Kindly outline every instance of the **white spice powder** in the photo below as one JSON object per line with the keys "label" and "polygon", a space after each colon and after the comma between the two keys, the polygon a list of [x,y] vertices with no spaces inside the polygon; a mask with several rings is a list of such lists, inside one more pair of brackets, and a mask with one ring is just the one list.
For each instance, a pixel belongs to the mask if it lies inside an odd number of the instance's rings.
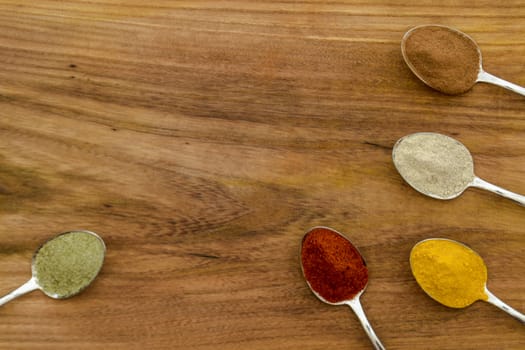
{"label": "white spice powder", "polygon": [[473,160],[467,148],[455,139],[438,133],[415,133],[401,138],[396,144],[393,151],[393,160],[397,169],[405,181],[415,189],[420,192],[435,198],[446,199],[454,198],[465,190],[474,178]]}

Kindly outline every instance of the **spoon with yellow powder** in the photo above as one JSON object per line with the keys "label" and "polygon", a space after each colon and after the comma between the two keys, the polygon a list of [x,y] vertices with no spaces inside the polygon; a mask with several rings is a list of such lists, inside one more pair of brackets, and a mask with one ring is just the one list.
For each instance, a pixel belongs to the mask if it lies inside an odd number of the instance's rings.
{"label": "spoon with yellow powder", "polygon": [[464,308],[478,300],[482,300],[492,304],[516,318],[525,324],[525,316],[502,301],[489,291],[486,285],[487,281],[487,268],[483,260],[475,251],[463,244],[449,239],[433,238],[418,242],[410,252],[410,265],[414,276],[418,284],[430,297],[446,306],[454,308]]}
{"label": "spoon with yellow powder", "polygon": [[55,299],[62,299],[71,297],[83,291],[97,276],[103,264],[106,248],[104,242],[97,234],[87,231],[70,231],[58,235],[44,243],[34,254],[32,262],[32,276],[30,280],[15,290],[0,299],[0,306],[26,293],[39,289],[48,296]]}

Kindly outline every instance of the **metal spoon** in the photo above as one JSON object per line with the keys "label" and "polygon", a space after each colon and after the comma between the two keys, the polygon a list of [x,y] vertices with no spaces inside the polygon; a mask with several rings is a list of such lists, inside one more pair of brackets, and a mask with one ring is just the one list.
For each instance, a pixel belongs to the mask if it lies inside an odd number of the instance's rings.
{"label": "metal spoon", "polygon": [[18,297],[35,290],[39,289],[48,296],[55,299],[63,299],[71,297],[79,293],[91,284],[100,271],[103,263],[103,258],[99,263],[98,269],[91,280],[85,282],[85,284],[79,286],[73,293],[63,294],[58,294],[51,290],[46,289],[39,281],[39,276],[38,271],[35,266],[36,265],[36,261],[42,248],[48,244],[52,244],[54,240],[62,236],[75,233],[79,233],[91,235],[97,238],[103,250],[103,257],[105,255],[106,248],[103,240],[95,233],[88,231],[68,231],[60,234],[43,243],[35,252],[32,259],[32,275],[31,279],[21,286],[0,299],[0,306]]}
{"label": "metal spoon", "polygon": [[[456,308],[464,308],[479,300],[485,301],[503,310],[523,323],[525,323],[525,315],[514,309],[498,298],[487,289],[487,268],[482,258],[473,250],[469,247],[461,243],[449,239],[437,238],[432,238],[418,242],[412,249],[410,255],[410,263],[413,274],[420,287],[432,298],[437,301],[446,306]],[[461,305],[452,305],[445,301],[440,293],[444,290],[454,291],[461,287],[458,282],[452,279],[439,280],[439,291],[434,287],[429,287],[425,283],[428,279],[428,265],[420,263],[416,264],[414,258],[422,249],[425,245],[437,243],[443,245],[443,250],[450,254],[452,248],[460,248],[454,250],[454,260],[450,260],[454,264],[458,264],[454,267],[462,270],[463,274],[467,276],[471,275],[473,269],[479,269],[483,271],[483,276],[479,276],[469,282],[476,284],[477,292],[471,295],[465,295]],[[426,259],[425,263],[430,263],[439,264],[439,270],[447,270],[439,260],[439,253],[433,250],[431,258]],[[478,258],[474,263],[478,266],[467,266],[463,263],[465,255],[474,253]]]}
{"label": "metal spoon", "polygon": [[[451,94],[451,92],[445,91],[437,87],[423,77],[420,69],[423,67],[416,67],[409,58],[406,51],[406,41],[410,36],[419,30],[430,27],[443,28],[447,29],[451,32],[456,34],[460,37],[469,42],[477,48],[477,52],[479,63],[479,68],[477,78],[470,82],[472,85],[465,90],[469,90],[476,83],[480,82],[494,84],[512,91],[525,97],[525,88],[495,76],[485,71],[482,66],[482,58],[481,51],[475,41],[471,37],[464,33],[451,27],[440,25],[421,25],[413,28],[406,32],[401,41],[401,49],[404,60],[414,74],[427,85],[439,91]],[[452,93],[452,94],[461,93],[465,91]]]}
{"label": "metal spoon", "polygon": [[417,191],[433,198],[445,200],[456,198],[469,187],[474,187],[484,189],[514,201],[525,207],[525,196],[517,194],[483,180],[475,176],[472,156],[466,147],[458,141],[448,136],[436,133],[423,132],[408,135],[398,140],[393,148],[392,154],[394,165],[404,180]]}
{"label": "metal spoon", "polygon": [[[314,289],[308,279],[303,260],[301,258],[301,267],[303,275],[308,285],[315,296],[323,302],[332,305],[348,305],[355,313],[376,350],[385,350],[385,349],[370,324],[365,314],[360,302],[360,297],[364,291],[368,282],[368,278],[364,287],[350,300],[342,300],[333,302],[326,300],[325,296],[321,295],[318,291]],[[305,246],[305,241],[308,236],[317,234],[322,231],[327,231],[338,235],[344,239],[356,252],[357,250],[347,238],[339,232],[327,227],[318,226],[313,228],[306,233],[303,237],[301,249],[301,257],[303,256],[302,252]],[[366,263],[360,254],[364,268],[366,269]],[[316,269],[323,267],[321,266],[316,266]],[[329,272],[328,270],[323,272]]]}

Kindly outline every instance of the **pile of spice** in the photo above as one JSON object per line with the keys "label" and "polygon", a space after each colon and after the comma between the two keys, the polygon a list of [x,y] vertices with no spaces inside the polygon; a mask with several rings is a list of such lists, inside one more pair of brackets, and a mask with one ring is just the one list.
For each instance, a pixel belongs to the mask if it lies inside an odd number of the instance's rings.
{"label": "pile of spice", "polygon": [[303,237],[301,256],[302,266],[304,275],[311,288],[320,296],[327,301],[331,303],[339,303],[344,301],[353,299],[356,295],[366,287],[368,280],[368,270],[364,261],[358,250],[344,237],[338,233],[328,228],[319,227],[311,230]]}
{"label": "pile of spice", "polygon": [[101,239],[97,236],[88,232],[77,231],[63,234],[47,242],[39,249],[34,258],[33,267],[33,273],[43,291],[50,296],[61,298],[66,298],[77,293],[90,284],[98,274],[103,264],[105,252],[105,246]]}
{"label": "pile of spice", "polygon": [[413,188],[424,194],[443,199],[453,198],[465,190],[474,178],[473,160],[467,148],[456,140],[445,135],[434,133],[416,133],[404,137],[397,142],[394,148],[393,155],[394,164],[401,175]]}
{"label": "pile of spice", "polygon": [[458,94],[466,92],[475,84],[481,68],[481,55],[475,42],[465,34],[447,27],[435,25],[426,25],[417,27],[407,32],[403,41],[402,50],[405,60],[414,74],[431,87],[446,94]]}
{"label": "pile of spice", "polygon": [[410,263],[413,275],[420,286],[430,297],[447,306],[455,308],[463,308],[478,300],[487,300],[488,296],[485,291],[485,287],[487,279],[487,269],[481,257],[469,248],[457,242],[446,239],[428,239],[420,242],[413,247],[410,256]]}

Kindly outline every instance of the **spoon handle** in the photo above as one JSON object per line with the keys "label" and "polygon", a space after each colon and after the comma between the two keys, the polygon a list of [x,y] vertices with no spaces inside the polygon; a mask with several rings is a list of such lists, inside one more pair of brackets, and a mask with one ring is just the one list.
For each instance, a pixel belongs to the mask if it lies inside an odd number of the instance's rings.
{"label": "spoon handle", "polygon": [[525,196],[517,194],[490,183],[477,177],[475,177],[470,186],[478,188],[484,189],[497,194],[501,196],[512,200],[525,207]]}
{"label": "spoon handle", "polygon": [[478,75],[477,80],[478,82],[482,82],[489,83],[505,88],[519,94],[523,96],[525,96],[525,88],[502,79],[495,76],[482,70],[481,70]]}
{"label": "spoon handle", "polygon": [[34,278],[31,278],[30,280],[18,288],[1,298],[0,299],[0,306],[1,306],[10,301],[20,296],[35,290],[39,288]]}
{"label": "spoon handle", "polygon": [[505,303],[493,294],[487,289],[485,289],[485,291],[488,296],[487,302],[488,302],[494,305],[520,321],[525,324],[525,315],[516,310]]}
{"label": "spoon handle", "polygon": [[385,347],[384,347],[375,333],[368,320],[361,305],[358,297],[357,297],[347,302],[347,305],[349,305],[357,316],[373,345],[376,350],[385,350]]}

